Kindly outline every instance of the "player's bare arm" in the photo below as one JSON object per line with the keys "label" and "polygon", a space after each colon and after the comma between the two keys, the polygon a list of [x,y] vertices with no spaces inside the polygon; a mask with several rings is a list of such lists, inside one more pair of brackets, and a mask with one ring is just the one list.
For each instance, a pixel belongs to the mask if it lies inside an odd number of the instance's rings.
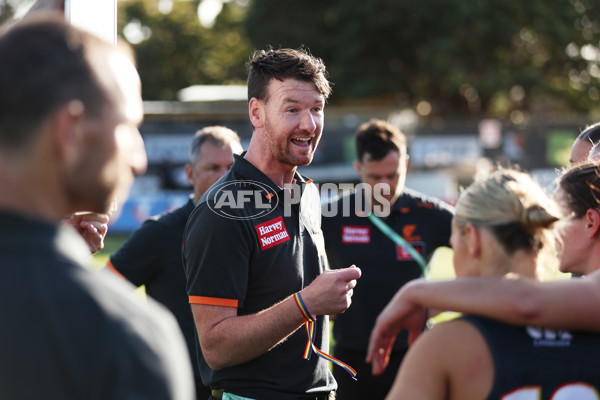
{"label": "player's bare arm", "polygon": [[[411,329],[410,318],[418,310],[429,308],[455,311],[485,316],[501,320],[508,323],[520,325],[540,325],[560,329],[600,331],[600,272],[596,271],[582,279],[573,279],[542,282],[512,275],[469,278],[462,278],[450,281],[414,281],[404,287],[390,304],[387,315],[383,316],[377,325],[382,324],[382,328],[393,324],[396,329],[406,328]],[[373,348],[372,353],[375,361],[375,343],[380,349],[383,331],[374,331],[371,341]]]}
{"label": "player's bare arm", "polygon": [[[479,333],[472,325],[460,320],[454,320],[439,325],[423,334],[410,349],[405,358],[393,386],[386,399],[437,400],[465,400],[486,398],[490,391],[493,383],[493,374],[489,372],[493,369],[493,362],[487,345]],[[467,340],[454,340],[460,338]]]}

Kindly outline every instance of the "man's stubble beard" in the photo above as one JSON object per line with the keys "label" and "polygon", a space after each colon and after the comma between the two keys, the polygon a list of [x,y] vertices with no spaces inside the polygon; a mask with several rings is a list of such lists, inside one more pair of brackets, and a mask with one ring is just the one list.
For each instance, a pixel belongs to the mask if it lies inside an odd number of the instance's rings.
{"label": "man's stubble beard", "polygon": [[267,145],[271,153],[278,162],[295,167],[304,166],[308,165],[312,162],[317,145],[313,145],[313,142],[317,139],[318,135],[313,136],[311,139],[311,151],[307,161],[303,160],[306,157],[302,157],[302,162],[299,157],[296,157],[290,149],[291,144],[288,138],[296,132],[288,133],[285,138],[283,149],[273,135],[273,130],[267,117],[265,121],[265,134]]}

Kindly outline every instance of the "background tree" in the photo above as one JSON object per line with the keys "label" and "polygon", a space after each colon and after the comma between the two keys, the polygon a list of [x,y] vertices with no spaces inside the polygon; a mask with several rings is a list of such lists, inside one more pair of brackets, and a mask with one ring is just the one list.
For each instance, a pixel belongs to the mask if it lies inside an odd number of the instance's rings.
{"label": "background tree", "polygon": [[1,24],[12,19],[14,14],[14,9],[11,3],[7,0],[0,0],[0,24]]}
{"label": "background tree", "polygon": [[532,0],[525,2],[518,0],[405,0],[345,0],[289,2],[274,0],[251,0],[246,21],[250,39],[256,48],[267,44],[295,47],[304,45],[326,61],[335,84],[333,102],[348,102],[375,98],[381,101],[413,105],[425,100],[439,113],[458,115],[504,115],[512,110],[530,110],[542,97],[563,104],[576,111],[588,111],[596,107],[599,99],[600,53],[598,38],[600,31],[600,3],[590,0]]}
{"label": "background tree", "polygon": [[226,3],[212,28],[201,26],[197,12],[198,1],[173,1],[168,9],[161,9],[160,2],[153,0],[131,0],[118,2],[118,32],[132,43],[135,51],[142,81],[144,100],[176,100],[176,94],[182,88],[197,84],[224,84],[245,82],[244,64],[250,52],[246,35],[242,32],[244,12],[236,3]]}

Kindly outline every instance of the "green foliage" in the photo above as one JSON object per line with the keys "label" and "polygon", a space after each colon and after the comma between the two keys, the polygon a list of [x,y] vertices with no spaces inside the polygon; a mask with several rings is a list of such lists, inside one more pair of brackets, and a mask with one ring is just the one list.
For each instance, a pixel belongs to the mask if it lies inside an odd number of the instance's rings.
{"label": "green foliage", "polygon": [[203,68],[209,79],[208,82],[218,84],[244,84],[246,80],[246,69],[245,64],[250,55],[251,51],[250,43],[244,29],[244,23],[246,14],[245,9],[234,2],[229,2],[224,4],[221,12],[217,18],[215,24],[210,31],[210,41],[213,45],[208,50],[205,55],[203,62]]}
{"label": "green foliage", "polygon": [[238,83],[245,80],[244,63],[249,54],[248,43],[241,31],[244,12],[234,3],[226,3],[213,28],[206,28],[200,24],[197,14],[198,2],[174,1],[172,10],[167,13],[160,13],[156,0],[119,1],[118,22],[119,31],[123,37],[124,30],[128,24],[136,25],[147,37],[138,43],[132,43],[136,54],[143,88],[143,97],[147,100],[175,100],[177,92],[184,87],[196,84],[217,84]]}
{"label": "green foliage", "polygon": [[10,2],[6,1],[7,0],[4,0],[0,1],[0,24],[9,21],[13,18],[14,12],[14,10]]}
{"label": "green foliage", "polygon": [[[581,48],[591,44],[598,51],[600,28],[600,6],[592,0],[532,0],[525,2],[518,0],[342,0],[293,2],[273,0],[251,0],[246,21],[249,35],[255,47],[261,48],[267,45],[293,47],[304,45],[327,63],[335,88],[333,101],[382,97],[413,105],[422,100],[430,101],[439,112],[456,114],[505,112],[511,109],[530,109],[539,96],[554,96],[567,102],[575,110],[588,110],[594,107],[599,88],[600,50],[592,60],[583,58]],[[497,98],[509,99],[509,104],[499,108],[493,101]],[[514,86],[524,93],[524,99],[509,93]]]}
{"label": "green foliage", "polygon": [[213,27],[202,27],[196,15],[201,0],[184,1],[174,0],[172,10],[165,14],[158,11],[158,0],[119,0],[119,33],[129,24],[142,26],[147,38],[134,45],[142,77],[144,98],[148,100],[173,100],[180,89],[195,84],[219,84],[244,83],[246,76],[245,63],[254,48],[304,46],[327,63],[334,89],[332,103],[351,103],[371,101],[402,106],[414,106],[421,101],[430,102],[435,114],[505,117],[513,111],[534,112],[541,107],[565,108],[577,112],[599,112],[600,88],[600,3],[593,0],[393,0],[306,0],[299,2],[272,0],[226,1]]}

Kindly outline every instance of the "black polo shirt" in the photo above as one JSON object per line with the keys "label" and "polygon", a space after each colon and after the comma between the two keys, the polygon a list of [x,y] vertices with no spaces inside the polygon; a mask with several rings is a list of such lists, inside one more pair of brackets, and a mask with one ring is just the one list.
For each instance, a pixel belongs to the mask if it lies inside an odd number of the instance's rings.
{"label": "black polo shirt", "polygon": [[[197,337],[193,318],[186,291],[186,277],[183,269],[182,254],[183,234],[186,222],[194,207],[194,201],[190,198],[186,204],[172,211],[151,218],[145,221],[110,258],[108,265],[136,286],[145,285],[145,293],[164,305],[174,314],[186,340],[190,353],[191,359],[195,360]],[[194,361],[194,374],[199,377],[199,370],[197,365]]]}
{"label": "black polo shirt", "polygon": [[[337,203],[337,213],[329,218],[326,211],[335,210],[331,204],[325,204],[322,223],[327,253],[331,269],[344,268],[354,264],[362,270],[360,282],[354,290],[351,307],[344,313],[337,316],[333,328],[336,346],[363,351],[367,350],[371,331],[377,317],[398,290],[409,281],[421,277],[422,273],[419,264],[404,250],[382,232],[365,216],[358,216],[356,212],[356,193],[354,191],[331,201]],[[449,246],[453,209],[448,204],[406,188],[391,208],[389,216],[382,220],[387,224],[415,248],[428,261],[439,246]],[[394,344],[394,349],[407,349],[407,333],[403,330]],[[364,211],[364,207],[359,204],[358,211]]]}
{"label": "black polo shirt", "polygon": [[133,286],[111,274],[86,269],[82,266],[91,260],[90,252],[80,235],[68,226],[61,229],[45,222],[9,213],[0,212],[0,304],[3,304],[0,334],[0,399],[83,399],[98,400],[131,398],[192,400],[193,384],[190,362],[182,336],[174,318],[160,305],[150,299],[146,302],[134,293]]}
{"label": "black polo shirt", "polygon": [[[317,187],[297,174],[296,179],[300,191],[294,193],[299,200],[295,201],[260,171],[241,156],[236,156],[231,170],[207,191],[190,217],[184,235],[184,260],[188,281],[188,293],[191,303],[237,307],[238,315],[253,314],[270,307],[310,284],[327,267],[320,221],[320,202]],[[336,388],[335,382],[328,369],[328,362],[313,354],[309,361],[302,358],[307,339],[306,329],[299,329],[274,348],[249,362],[216,371],[211,370],[200,354],[200,367],[203,381],[214,388],[222,388],[237,395],[264,400],[278,400],[310,398],[328,393]],[[320,315],[317,319],[315,345],[321,350],[328,351],[328,318]]]}

